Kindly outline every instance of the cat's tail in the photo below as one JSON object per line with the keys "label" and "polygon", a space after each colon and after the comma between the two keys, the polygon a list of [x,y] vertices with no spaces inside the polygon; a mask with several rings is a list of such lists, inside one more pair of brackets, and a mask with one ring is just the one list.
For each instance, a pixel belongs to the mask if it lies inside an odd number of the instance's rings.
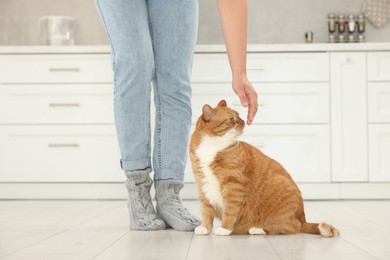
{"label": "cat's tail", "polygon": [[302,224],[301,231],[303,233],[315,234],[319,234],[324,237],[336,237],[340,235],[340,233],[336,228],[329,224],[323,222],[321,223],[308,223],[306,222]]}

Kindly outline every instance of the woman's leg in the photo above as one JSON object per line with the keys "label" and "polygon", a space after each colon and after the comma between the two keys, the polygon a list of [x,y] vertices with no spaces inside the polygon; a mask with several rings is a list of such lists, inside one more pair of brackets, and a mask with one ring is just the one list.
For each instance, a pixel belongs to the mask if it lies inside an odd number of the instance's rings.
{"label": "woman's leg", "polygon": [[143,169],[151,167],[150,158],[150,100],[151,82],[153,75],[154,60],[151,39],[150,35],[146,0],[117,0],[113,1],[105,0],[97,0],[97,7],[100,12],[103,21],[111,44],[112,54],[112,62],[114,73],[114,102],[115,120],[121,155],[121,168],[126,171]]}
{"label": "woman's leg", "polygon": [[150,18],[155,64],[155,73],[153,81],[154,88],[156,112],[156,124],[153,157],[153,162],[155,174],[155,180],[166,179],[171,179],[183,181],[187,155],[187,150],[192,113],[191,110],[191,75],[193,55],[196,41],[198,13],[197,4],[197,0],[167,0],[163,1],[157,0],[148,0],[149,20]]}
{"label": "woman's leg", "polygon": [[129,192],[129,201],[128,205],[131,220],[130,225],[132,229],[151,230],[166,228],[164,222],[157,218],[150,197],[150,189],[152,182],[149,175],[151,171],[150,148],[150,102],[151,82],[153,75],[154,60],[149,24],[146,0],[97,0],[96,4],[109,38],[112,50],[112,64],[114,72],[114,110],[116,127],[121,154],[121,167],[126,173],[127,179],[126,186]]}
{"label": "woman's leg", "polygon": [[179,192],[183,186],[184,173],[187,157],[187,151],[192,114],[191,109],[191,75],[193,55],[195,49],[198,18],[198,0],[147,0],[154,53],[155,67],[155,76],[153,81],[156,111],[156,122],[153,159],[157,206],[157,212],[167,224],[178,230],[192,230],[201,223],[189,213],[180,203]]}

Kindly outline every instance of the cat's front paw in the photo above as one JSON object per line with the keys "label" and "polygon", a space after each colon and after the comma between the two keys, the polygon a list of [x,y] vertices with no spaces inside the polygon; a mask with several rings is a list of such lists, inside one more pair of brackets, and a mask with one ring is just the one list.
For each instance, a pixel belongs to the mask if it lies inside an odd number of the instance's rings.
{"label": "cat's front paw", "polygon": [[217,227],[214,231],[213,233],[216,235],[221,236],[227,236],[231,234],[232,232],[232,230],[229,230],[222,227]]}
{"label": "cat's front paw", "polygon": [[198,235],[208,235],[210,233],[206,227],[205,226],[201,226],[201,225],[197,227],[196,227],[194,231],[195,234]]}

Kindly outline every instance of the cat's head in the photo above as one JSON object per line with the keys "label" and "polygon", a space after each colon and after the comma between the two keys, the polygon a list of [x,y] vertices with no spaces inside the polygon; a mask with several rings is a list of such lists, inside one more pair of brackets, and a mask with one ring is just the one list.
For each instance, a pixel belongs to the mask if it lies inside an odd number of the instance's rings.
{"label": "cat's head", "polygon": [[245,126],[245,121],[240,118],[238,112],[228,107],[225,100],[221,100],[218,104],[217,107],[213,108],[207,104],[203,106],[202,113],[198,120],[197,127],[196,125],[197,130],[201,130],[210,136],[223,136],[226,134],[232,135],[232,137],[236,137],[242,134]]}

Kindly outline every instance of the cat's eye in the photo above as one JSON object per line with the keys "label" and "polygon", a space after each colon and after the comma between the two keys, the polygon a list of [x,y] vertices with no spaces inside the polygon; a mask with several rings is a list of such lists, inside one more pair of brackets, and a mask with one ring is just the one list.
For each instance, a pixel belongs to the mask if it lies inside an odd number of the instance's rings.
{"label": "cat's eye", "polygon": [[235,119],[233,118],[229,118],[230,122],[234,123],[235,121]]}

